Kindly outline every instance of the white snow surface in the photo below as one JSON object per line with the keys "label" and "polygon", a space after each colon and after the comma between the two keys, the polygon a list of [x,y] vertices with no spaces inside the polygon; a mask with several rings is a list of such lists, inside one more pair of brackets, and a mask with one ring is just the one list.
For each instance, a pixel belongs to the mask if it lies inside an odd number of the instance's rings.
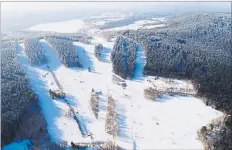
{"label": "white snow surface", "polygon": [[128,30],[146,29],[149,29],[161,27],[165,27],[166,26],[165,22],[167,21],[163,18],[151,18],[153,19],[149,19],[136,21],[134,23],[124,26],[116,27],[103,30],[106,31],[113,31]]}
{"label": "white snow surface", "polygon": [[104,13],[100,15],[96,16],[89,17],[92,19],[89,22],[94,25],[99,26],[97,27],[104,25],[108,23],[117,21],[126,19],[127,18],[133,15],[132,13],[122,13],[117,12],[113,13]]}
{"label": "white snow surface", "polygon": [[83,20],[79,19],[74,19],[76,20],[72,20],[60,22],[56,22],[40,24],[33,26],[27,29],[27,30],[38,31],[48,31],[62,33],[73,33],[77,32],[82,29],[83,29],[85,24]]}
{"label": "white snow surface", "polygon": [[112,18],[102,18],[96,19],[91,21],[91,24],[99,26],[104,25],[107,23],[113,22],[125,19],[125,17],[117,17],[119,18],[115,17],[117,18],[114,17]]}
{"label": "white snow surface", "polygon": [[[89,33],[89,30],[98,30],[94,28],[90,28],[88,22],[86,22],[81,19],[72,19],[74,20],[70,20],[59,22],[44,23],[36,25],[35,25],[25,30],[32,31],[47,31],[61,33],[73,33],[80,32],[84,30],[88,30]],[[113,13],[103,13],[102,15],[89,17],[93,19],[93,20],[90,21],[90,24],[100,26],[105,24],[106,23],[122,20],[132,15],[130,12],[130,14],[126,14],[117,12]]]}
{"label": "white snow surface", "polygon": [[[80,19],[77,19],[59,22],[46,23],[35,25],[25,30],[30,31],[47,31],[61,33],[71,33],[86,32],[91,33],[96,32],[100,30],[99,27],[107,23],[108,23],[125,19],[130,16],[132,15],[132,14],[108,13],[98,16],[92,16],[93,20],[88,21],[86,22]],[[166,19],[164,18],[153,18],[149,19],[136,21],[131,24],[124,26],[116,27],[103,30],[101,31],[115,31],[128,30],[147,29],[151,29],[155,28],[164,27],[166,26]]]}
{"label": "white snow surface", "polygon": [[[197,130],[202,126],[207,124],[211,120],[223,114],[207,106],[198,98],[190,96],[179,96],[181,95],[171,96],[165,95],[153,101],[145,100],[143,93],[144,89],[153,85],[145,80],[149,78],[143,76],[142,71],[145,61],[143,51],[139,48],[136,55],[136,66],[135,77],[131,80],[126,80],[127,87],[124,89],[120,86],[112,83],[112,65],[110,61],[110,53],[113,47],[114,42],[107,42],[104,38],[98,37],[94,37],[91,44],[86,44],[74,42],[80,60],[85,68],[67,68],[57,59],[57,55],[53,49],[49,47],[46,41],[41,40],[41,46],[45,51],[49,62],[48,64],[53,71],[63,88],[65,93],[68,95],[67,100],[75,110],[79,112],[79,116],[83,124],[89,132],[93,133],[94,141],[105,141],[113,138],[105,132],[105,127],[107,100],[107,95],[110,93],[115,100],[119,124],[119,133],[116,140],[118,145],[126,149],[203,149],[203,145],[197,138]],[[62,100],[52,100],[49,94],[48,90],[58,88],[45,65],[40,67],[33,67],[28,64],[27,58],[24,52],[24,45],[20,44],[17,50],[18,59],[22,67],[29,77],[32,88],[38,94],[41,108],[47,122],[47,127],[52,141],[58,142],[62,141],[75,142],[90,142],[91,138],[83,138],[77,124],[73,118],[63,114],[69,110],[67,104]],[[99,106],[99,120],[95,118],[89,107],[90,94],[92,88],[101,92]],[[166,83],[160,78],[155,81],[157,86],[192,86],[188,81],[175,80],[174,85],[170,85]],[[99,43],[103,44],[104,48],[100,61],[94,56],[94,45]],[[88,67],[91,67],[92,72],[88,72]]]}

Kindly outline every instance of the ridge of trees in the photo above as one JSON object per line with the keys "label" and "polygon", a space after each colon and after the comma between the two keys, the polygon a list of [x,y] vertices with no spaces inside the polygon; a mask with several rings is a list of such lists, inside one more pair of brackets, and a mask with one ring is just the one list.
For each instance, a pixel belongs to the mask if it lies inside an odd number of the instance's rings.
{"label": "ridge of trees", "polygon": [[135,65],[136,52],[137,48],[137,44],[133,41],[123,37],[124,36],[118,36],[116,40],[112,51],[111,54],[111,59],[113,68],[113,72],[118,75],[125,79],[127,77],[132,78],[134,73]]}
{"label": "ridge of trees", "polygon": [[39,39],[33,38],[27,38],[29,39],[24,39],[25,51],[26,54],[28,58],[31,65],[39,65],[47,63],[47,59],[43,50],[43,49],[40,48],[40,43]]}
{"label": "ridge of trees", "polygon": [[80,67],[81,65],[79,61],[79,59],[77,55],[75,47],[72,42],[71,40],[63,39],[55,37],[50,37],[49,36],[45,37],[45,40],[48,41],[48,42],[52,48],[53,48],[58,52],[58,56],[61,62],[67,67]]}
{"label": "ridge of trees", "polygon": [[[141,43],[146,55],[146,63],[144,69],[144,74],[152,75],[175,78],[187,79],[191,79],[199,96],[203,97],[206,104],[226,113],[230,117],[228,117],[225,125],[218,127],[221,132],[211,131],[220,136],[211,144],[214,149],[225,147],[232,147],[232,133],[231,128],[232,100],[232,54],[231,19],[231,15],[226,13],[191,13],[180,16],[169,17],[170,23],[168,27],[154,30],[125,31],[120,34]],[[226,136],[227,140],[224,140]]]}
{"label": "ridge of trees", "polygon": [[22,118],[23,114],[28,113],[28,110],[32,103],[36,102],[37,101],[37,97],[33,92],[30,87],[27,79],[26,78],[25,74],[21,68],[19,63],[16,58],[16,50],[17,46],[15,42],[10,42],[1,47],[1,134],[2,132],[1,144],[2,146],[9,143],[13,139],[18,128],[20,124],[21,116]]}

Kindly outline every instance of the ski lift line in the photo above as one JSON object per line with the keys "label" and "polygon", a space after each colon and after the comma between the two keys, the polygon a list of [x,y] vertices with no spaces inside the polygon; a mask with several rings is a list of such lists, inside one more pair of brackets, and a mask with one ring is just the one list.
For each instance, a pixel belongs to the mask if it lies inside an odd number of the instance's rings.
{"label": "ski lift line", "polygon": [[[83,137],[85,137],[90,136],[91,138],[92,140],[93,138],[92,133],[89,132],[84,124],[82,124],[79,117],[78,112],[76,113],[77,112],[72,112],[73,116],[73,118],[77,123]],[[63,88],[59,82],[56,76],[52,70],[49,70],[49,71],[52,75],[59,89],[63,92]],[[64,99],[65,103],[68,105],[69,109],[73,109],[74,111],[74,108],[69,104],[67,99],[65,97]]]}
{"label": "ski lift line", "polygon": [[49,70],[49,71],[52,75],[59,89],[63,92],[63,88],[60,84],[57,78],[52,70]]}

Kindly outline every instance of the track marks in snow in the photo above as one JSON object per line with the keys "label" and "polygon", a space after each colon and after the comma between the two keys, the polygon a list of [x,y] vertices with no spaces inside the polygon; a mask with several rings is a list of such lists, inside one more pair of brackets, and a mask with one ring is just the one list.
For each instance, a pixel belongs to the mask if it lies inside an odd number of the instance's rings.
{"label": "track marks in snow", "polygon": [[[130,116],[130,112],[128,108],[126,107],[131,106],[128,104],[128,100],[124,98],[123,91],[120,86],[112,83],[112,67],[110,61],[110,53],[113,46],[113,43],[101,43],[103,44],[103,48],[102,53],[100,60],[99,60],[95,57],[93,53],[94,51],[94,44],[98,44],[102,41],[98,39],[94,39],[92,45],[82,44],[84,43],[75,42],[74,45],[77,45],[77,49],[79,52],[78,48],[83,49],[84,49],[86,54],[90,56],[89,57],[93,63],[91,67],[94,68],[94,72],[89,72],[88,75],[91,76],[88,81],[83,82],[86,84],[91,84],[91,88],[92,87],[98,91],[102,91],[103,95],[100,95],[99,108],[99,120],[102,124],[102,125],[105,129],[105,121],[107,110],[106,112],[107,104],[107,94],[111,94],[115,100],[116,108],[116,113],[118,114],[119,126],[119,134],[117,138],[117,143],[121,146],[127,149],[132,149],[133,147],[133,142],[131,138],[131,125]],[[82,54],[78,53],[80,59],[84,59],[80,57]],[[111,139],[110,135],[108,138]]]}
{"label": "track marks in snow", "polygon": [[133,80],[137,81],[138,80],[143,80],[143,70],[145,63],[145,56],[144,52],[146,51],[142,50],[142,46],[139,44],[137,44],[136,49],[136,54],[135,65],[134,76]]}
{"label": "track marks in snow", "polygon": [[106,117],[107,105],[107,96],[105,95],[101,95],[103,94],[99,95],[100,100],[99,98],[99,103],[98,110],[99,108],[98,116],[98,120],[104,123],[102,124],[105,124]]}
{"label": "track marks in snow", "polygon": [[[52,70],[50,70],[50,72],[55,80],[57,85],[58,85],[59,89],[63,91],[67,94],[67,97],[61,101],[64,101],[69,107],[74,109],[73,119],[75,120],[79,127],[81,131],[82,135],[86,136],[88,133],[86,126],[87,123],[89,123],[85,120],[83,118],[78,112],[81,112],[81,104],[68,92],[65,91],[67,90],[63,88],[62,83],[60,83],[60,80],[63,81],[57,77],[56,72]],[[50,56],[56,56],[54,50],[46,49],[45,50],[45,51],[49,60],[50,60],[48,65],[51,69],[55,68],[57,69],[56,71],[60,69],[61,68],[66,69],[68,72],[68,68],[64,67],[59,61],[57,57],[56,60]],[[49,47],[45,46],[43,46],[47,48]],[[42,44],[45,45],[45,43]],[[60,66],[57,65],[59,64]],[[63,71],[65,71],[64,69]]]}
{"label": "track marks in snow", "polygon": [[64,116],[63,114],[68,108],[66,104],[60,101],[56,101],[52,100],[48,92],[49,88],[53,89],[57,89],[58,88],[54,83],[53,78],[49,75],[48,71],[44,69],[45,67],[46,66],[36,67],[37,66],[31,67],[27,58],[24,51],[24,44],[19,44],[17,50],[17,58],[19,61],[21,66],[25,72],[29,80],[29,82],[33,90],[38,96],[39,100],[39,104],[47,122],[47,125],[48,131],[52,141],[56,142],[67,141],[70,143],[72,141],[82,141],[81,133],[80,132],[77,125],[74,120],[69,117]]}
{"label": "track marks in snow", "polygon": [[[53,71],[63,89],[64,92],[69,95],[67,98],[67,100],[73,108],[79,112],[79,116],[82,123],[87,129],[89,131],[93,134],[94,139],[102,141],[107,141],[107,136],[105,132],[104,124],[100,121],[95,118],[89,108],[89,102],[92,88],[102,91],[103,93],[107,93],[106,87],[101,85],[102,79],[107,81],[107,77],[103,77],[97,71],[105,68],[104,64],[102,65],[96,62],[97,61],[94,55],[93,56],[94,45],[87,45],[82,43],[74,44],[76,47],[77,53],[79,57],[80,61],[83,65],[83,68],[67,68],[62,65],[57,58],[55,51],[48,47],[46,41],[40,41],[44,44],[45,52],[48,57],[49,61],[49,67],[54,68]],[[88,72],[88,67],[91,67],[92,72]],[[106,104],[99,104],[103,106]]]}
{"label": "track marks in snow", "polygon": [[[83,68],[67,68],[63,66],[57,58],[55,51],[48,47],[46,41],[41,40],[42,46],[45,50],[49,60],[49,65],[53,71],[63,88],[64,92],[68,94],[68,102],[79,112],[82,122],[93,135],[95,140],[101,141],[105,141],[112,138],[105,132],[105,124],[107,101],[107,95],[110,93],[115,100],[116,106],[116,110],[119,120],[119,134],[116,142],[122,147],[126,149],[187,149],[192,148],[201,149],[202,145],[200,141],[196,140],[196,132],[201,126],[206,124],[212,119],[221,115],[221,113],[216,111],[211,108],[204,105],[201,100],[190,96],[169,96],[165,95],[155,101],[149,101],[144,99],[143,90],[151,85],[145,81],[146,77],[143,77],[142,70],[144,62],[144,55],[139,48],[136,54],[136,62],[135,77],[131,80],[126,80],[127,86],[124,90],[120,85],[112,83],[112,67],[110,61],[110,50],[113,46],[113,43],[107,42],[103,39],[97,39],[92,40],[93,44],[85,44],[74,41],[79,58],[84,65]],[[41,107],[47,121],[49,133],[54,141],[83,142],[88,142],[81,134],[76,122],[70,117],[61,115],[70,108],[61,100],[51,100],[48,91],[49,88],[54,89],[58,88],[55,83],[51,74],[47,74],[46,66],[40,67],[32,67],[28,65],[27,59],[22,50],[23,46],[18,52],[18,57],[22,66],[26,71],[34,90],[38,93]],[[99,103],[99,119],[97,120],[89,109],[89,105],[90,95],[92,88],[97,91],[101,91]],[[94,44],[103,43],[103,54],[100,61],[94,56]],[[160,87],[165,86],[170,86],[169,83],[161,84],[158,79],[155,84]],[[180,87],[185,84],[180,83],[174,86]],[[88,72],[88,67],[92,67],[92,72]]]}

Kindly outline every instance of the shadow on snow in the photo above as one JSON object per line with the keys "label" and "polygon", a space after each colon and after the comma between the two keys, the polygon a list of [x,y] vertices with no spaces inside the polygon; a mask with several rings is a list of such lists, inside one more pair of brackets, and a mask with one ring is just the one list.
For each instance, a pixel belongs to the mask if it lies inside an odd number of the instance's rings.
{"label": "shadow on snow", "polygon": [[[32,89],[37,95],[39,99],[39,105],[46,120],[48,129],[49,135],[51,135],[51,140],[56,140],[63,136],[63,134],[61,130],[59,130],[56,124],[57,119],[62,116],[60,108],[56,106],[56,105],[49,95],[48,90],[44,81],[42,81],[38,73],[35,68],[40,69],[39,67],[31,67],[27,59],[24,55],[22,55],[23,48],[19,46],[17,50],[17,58],[22,68],[26,74],[28,79],[29,79],[29,83]],[[55,137],[53,133],[57,133],[55,135]]]}

